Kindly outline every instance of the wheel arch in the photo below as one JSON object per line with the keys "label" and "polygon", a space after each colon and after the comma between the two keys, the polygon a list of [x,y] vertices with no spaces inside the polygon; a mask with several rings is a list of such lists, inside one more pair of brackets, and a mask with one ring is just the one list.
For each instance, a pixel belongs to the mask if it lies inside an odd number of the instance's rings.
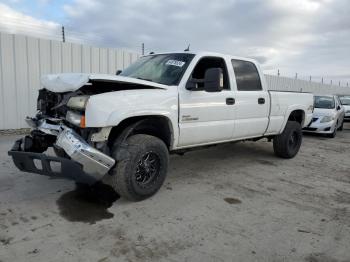
{"label": "wheel arch", "polygon": [[144,134],[151,135],[157,137],[163,141],[166,145],[169,150],[173,147],[174,139],[174,135],[173,126],[171,121],[168,117],[159,115],[145,115],[143,116],[135,116],[127,118],[122,121],[116,126],[113,127],[109,135],[108,140],[108,144],[112,145],[117,138],[122,141],[132,135],[137,134]]}
{"label": "wheel arch", "polygon": [[287,121],[295,121],[299,123],[303,128],[304,125],[305,118],[305,114],[304,110],[300,109],[296,109],[291,112],[290,113]]}
{"label": "wheel arch", "polygon": [[284,122],[280,131],[280,134],[284,130],[288,121],[294,121],[298,122],[301,126],[303,129],[305,123],[306,115],[305,110],[300,108],[291,108],[291,109],[287,111],[286,116]]}

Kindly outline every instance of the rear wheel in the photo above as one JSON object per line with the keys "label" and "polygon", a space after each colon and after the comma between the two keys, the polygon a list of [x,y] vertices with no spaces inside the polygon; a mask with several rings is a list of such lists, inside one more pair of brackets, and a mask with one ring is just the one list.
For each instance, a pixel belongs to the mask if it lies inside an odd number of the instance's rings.
{"label": "rear wheel", "polygon": [[168,165],[168,150],[164,142],[158,138],[153,136],[141,134],[130,136],[123,144],[117,143],[112,150],[112,155],[117,161],[117,165],[112,171],[111,185],[120,196],[133,201],[139,201],[147,198],[155,194],[161,187],[166,177]]}
{"label": "rear wheel", "polygon": [[302,141],[302,132],[301,127],[299,123],[295,121],[288,121],[284,130],[281,134],[276,136],[273,140],[273,146],[275,154],[280,157],[285,158],[293,158],[298,152],[300,148]]}

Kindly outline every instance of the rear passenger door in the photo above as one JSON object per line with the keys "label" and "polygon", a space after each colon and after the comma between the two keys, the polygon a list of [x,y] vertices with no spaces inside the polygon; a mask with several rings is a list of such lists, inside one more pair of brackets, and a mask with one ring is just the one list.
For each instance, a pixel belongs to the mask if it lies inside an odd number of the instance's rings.
{"label": "rear passenger door", "polygon": [[235,127],[233,135],[233,139],[254,137],[263,135],[268,125],[269,104],[270,102],[268,92],[263,89],[258,69],[253,62],[241,60],[233,59],[231,61],[235,75],[235,79],[237,91],[235,96],[236,102],[236,112]]}

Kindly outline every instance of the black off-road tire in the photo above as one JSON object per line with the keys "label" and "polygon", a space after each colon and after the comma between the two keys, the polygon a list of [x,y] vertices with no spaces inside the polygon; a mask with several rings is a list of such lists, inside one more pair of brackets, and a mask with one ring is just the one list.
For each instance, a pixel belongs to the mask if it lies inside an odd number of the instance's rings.
{"label": "black off-road tire", "polygon": [[274,153],[278,156],[284,158],[293,158],[298,152],[300,148],[302,141],[302,131],[301,126],[298,122],[294,121],[288,121],[283,132],[281,134],[274,137],[273,142]]}
{"label": "black off-road tire", "polygon": [[110,185],[120,196],[132,201],[140,201],[150,197],[158,191],[162,185],[166,177],[169,159],[169,155],[167,147],[163,141],[156,137],[149,135],[141,134],[137,134],[130,137],[123,143],[116,141],[112,149],[112,157],[116,159],[117,163],[115,167],[111,172],[111,176]]}

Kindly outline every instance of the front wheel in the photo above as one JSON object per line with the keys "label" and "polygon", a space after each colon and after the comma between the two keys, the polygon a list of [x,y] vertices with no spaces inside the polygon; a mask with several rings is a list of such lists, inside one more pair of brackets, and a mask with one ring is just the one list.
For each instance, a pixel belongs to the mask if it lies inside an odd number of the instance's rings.
{"label": "front wheel", "polygon": [[155,194],[161,187],[166,177],[169,157],[168,150],[164,142],[158,138],[153,136],[141,134],[130,136],[123,144],[116,143],[115,147],[112,150],[112,155],[117,161],[117,165],[112,171],[111,185],[120,196],[133,201],[138,201],[143,200]]}
{"label": "front wheel", "polygon": [[277,135],[273,140],[273,144],[274,152],[277,156],[284,158],[293,158],[298,152],[300,148],[302,141],[302,133],[301,126],[298,122],[294,121],[288,121],[284,130],[281,134]]}

